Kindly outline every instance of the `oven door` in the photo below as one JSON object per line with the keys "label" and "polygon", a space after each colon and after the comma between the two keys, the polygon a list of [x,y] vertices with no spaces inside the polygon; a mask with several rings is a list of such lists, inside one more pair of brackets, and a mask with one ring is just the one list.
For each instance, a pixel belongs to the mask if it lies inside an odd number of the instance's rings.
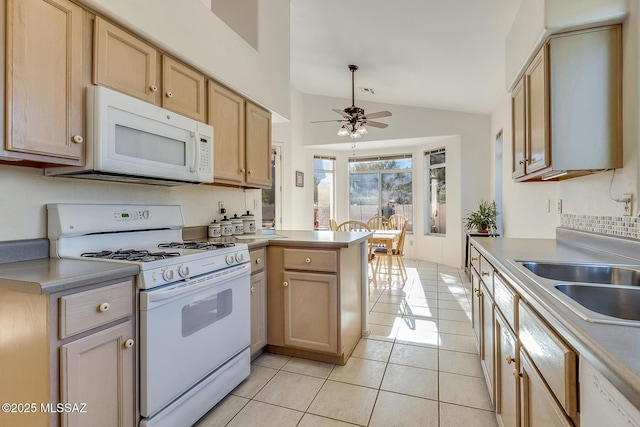
{"label": "oven door", "polygon": [[140,292],[140,408],[142,417],[149,417],[193,386],[228,360],[250,345],[250,264],[244,264],[220,271],[196,277],[189,280]]}

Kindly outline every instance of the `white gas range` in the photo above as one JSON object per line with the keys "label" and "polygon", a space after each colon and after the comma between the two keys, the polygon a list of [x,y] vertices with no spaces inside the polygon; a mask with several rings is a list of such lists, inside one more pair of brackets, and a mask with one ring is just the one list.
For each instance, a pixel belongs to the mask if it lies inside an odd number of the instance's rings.
{"label": "white gas range", "polygon": [[140,426],[190,426],[249,375],[250,365],[249,345],[250,339],[250,268],[247,244],[237,244],[182,241],[183,216],[180,206],[131,205],[49,204],[47,208],[51,257],[97,260],[107,262],[136,263],[141,270],[137,278],[139,309],[138,315],[140,391],[139,408],[141,417]]}

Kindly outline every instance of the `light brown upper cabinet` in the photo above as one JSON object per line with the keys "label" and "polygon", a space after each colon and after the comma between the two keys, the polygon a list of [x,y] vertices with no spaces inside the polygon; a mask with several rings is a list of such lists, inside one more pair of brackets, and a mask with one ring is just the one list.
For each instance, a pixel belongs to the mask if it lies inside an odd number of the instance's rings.
{"label": "light brown upper cabinet", "polygon": [[271,187],[271,114],[266,110],[248,101],[246,101],[246,169],[247,167],[246,181],[247,185],[253,187]]}
{"label": "light brown upper cabinet", "polygon": [[102,85],[154,104],[158,104],[158,87],[159,83],[158,70],[158,55],[155,48],[103,19],[96,17],[94,35],[94,59],[93,82],[98,85]]}
{"label": "light brown upper cabinet", "polygon": [[513,138],[512,177],[518,181],[563,179],[622,166],[621,100],[622,62],[621,27],[617,25],[584,30],[552,36],[536,54],[512,92],[512,120]]}
{"label": "light brown upper cabinet", "polygon": [[201,121],[205,121],[206,92],[204,75],[169,57],[160,53],[152,46],[122,29],[102,19],[97,16],[94,31],[94,58],[93,83],[106,86],[132,96],[161,106],[182,115]]}
{"label": "light brown upper cabinet", "polygon": [[162,107],[192,118],[202,122],[206,121],[205,102],[206,91],[205,86],[205,77],[201,74],[183,64],[178,62],[167,56],[163,55],[162,59],[163,67]]}
{"label": "light brown upper cabinet", "polygon": [[75,4],[66,0],[6,0],[6,52],[4,56],[6,76],[5,110],[6,140],[0,156],[37,162],[65,165],[82,165],[84,153],[84,123],[83,119],[84,103],[83,88],[86,84],[83,65],[85,46],[84,30],[87,20],[86,12]]}
{"label": "light brown upper cabinet", "polygon": [[220,85],[213,81],[209,81],[208,96],[209,102],[208,121],[214,128],[214,184],[220,184],[259,188],[267,188],[271,186],[271,114],[267,111],[246,100],[236,93]]}

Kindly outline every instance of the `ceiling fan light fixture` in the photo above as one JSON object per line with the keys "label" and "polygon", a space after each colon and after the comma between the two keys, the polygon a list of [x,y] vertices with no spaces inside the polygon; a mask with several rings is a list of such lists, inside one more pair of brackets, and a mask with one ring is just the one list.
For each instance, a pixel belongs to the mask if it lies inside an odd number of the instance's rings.
{"label": "ceiling fan light fixture", "polygon": [[362,134],[357,131],[352,132],[349,136],[350,136],[350,137],[355,139],[357,138],[361,138],[362,136]]}
{"label": "ceiling fan light fixture", "polygon": [[356,131],[357,134],[363,135],[368,133],[367,129],[363,126],[365,125],[361,125]]}
{"label": "ceiling fan light fixture", "polygon": [[337,135],[340,136],[346,136],[350,134],[350,132],[344,127],[346,126],[342,126],[338,132]]}

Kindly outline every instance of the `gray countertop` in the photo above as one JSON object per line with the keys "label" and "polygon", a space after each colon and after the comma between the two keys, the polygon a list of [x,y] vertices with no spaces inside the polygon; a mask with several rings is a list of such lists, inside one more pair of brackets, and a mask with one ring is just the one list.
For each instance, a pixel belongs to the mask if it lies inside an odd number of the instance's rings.
{"label": "gray countertop", "polygon": [[7,289],[34,294],[47,294],[117,279],[137,275],[139,271],[138,266],[107,262],[48,258],[37,259],[0,264],[0,287]]}
{"label": "gray countertop", "polygon": [[474,246],[498,269],[505,273],[510,282],[529,304],[535,308],[542,317],[564,337],[566,341],[601,372],[635,407],[640,408],[640,327],[636,326],[595,323],[586,320],[577,314],[557,297],[558,293],[553,287],[558,281],[540,278],[517,264],[516,260],[579,262],[595,262],[611,264],[640,265],[640,261],[609,251],[606,240],[602,246],[587,247],[570,240],[542,239],[515,239],[499,238],[472,239]]}
{"label": "gray countertop", "polygon": [[284,230],[262,230],[255,234],[246,234],[238,236],[232,236],[217,238],[210,238],[209,241],[225,241],[239,243],[247,243],[250,249],[256,247],[269,245],[280,246],[311,246],[315,248],[347,248],[361,243],[367,240],[373,234],[369,232],[350,232],[328,231]]}

